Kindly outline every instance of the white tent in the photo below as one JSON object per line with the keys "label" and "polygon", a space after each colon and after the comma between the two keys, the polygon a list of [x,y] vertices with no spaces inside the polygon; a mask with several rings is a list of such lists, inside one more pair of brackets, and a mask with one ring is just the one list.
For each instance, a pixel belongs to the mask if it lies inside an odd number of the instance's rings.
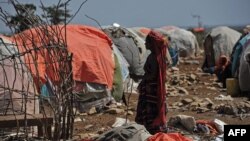
{"label": "white tent", "polygon": [[206,67],[213,67],[216,63],[221,55],[230,56],[232,52],[232,50],[235,44],[239,39],[241,35],[242,34],[237,31],[225,26],[218,26],[220,27],[213,28],[207,35],[204,41],[204,45],[205,61],[207,65],[203,66]]}
{"label": "white tent", "polygon": [[179,50],[179,56],[182,57],[190,57],[194,56],[199,53],[199,48],[197,40],[194,34],[191,32],[184,29],[172,26],[167,26],[160,28],[156,28],[155,30],[161,33],[166,36],[170,37],[171,39],[171,47],[177,50]]}

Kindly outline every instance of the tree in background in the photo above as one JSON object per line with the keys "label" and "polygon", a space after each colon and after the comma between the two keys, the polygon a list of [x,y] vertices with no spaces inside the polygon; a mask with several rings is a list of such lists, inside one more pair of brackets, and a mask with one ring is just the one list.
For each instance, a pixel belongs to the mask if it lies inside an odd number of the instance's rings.
{"label": "tree in background", "polygon": [[14,7],[16,11],[17,12],[15,16],[10,16],[8,21],[7,24],[8,25],[15,28],[15,32],[19,33],[20,32],[30,28],[38,23],[40,19],[38,17],[35,13],[36,9],[36,6],[32,4],[15,4]]}
{"label": "tree in background", "polygon": [[71,12],[65,8],[67,5],[66,3],[62,3],[58,5],[54,5],[46,7],[42,6],[41,9],[43,9],[44,13],[43,15],[42,13],[42,17],[48,19],[52,24],[56,25],[62,23],[64,23],[66,18],[68,18],[72,16],[68,13]]}

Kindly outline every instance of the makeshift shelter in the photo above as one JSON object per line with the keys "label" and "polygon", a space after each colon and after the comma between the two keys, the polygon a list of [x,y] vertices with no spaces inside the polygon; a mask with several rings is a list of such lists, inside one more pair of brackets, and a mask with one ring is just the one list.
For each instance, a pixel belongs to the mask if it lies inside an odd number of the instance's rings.
{"label": "makeshift shelter", "polygon": [[140,46],[139,42],[136,38],[135,35],[128,31],[126,28],[120,27],[110,26],[106,26],[108,27],[103,27],[104,32],[111,38],[113,42],[117,47],[129,64],[129,67],[130,77],[136,76],[140,76],[144,74],[144,72],[143,68],[146,58],[147,55],[145,55],[146,51],[145,46]]}
{"label": "makeshift shelter", "polygon": [[133,31],[140,37],[141,37],[144,41],[146,37],[151,30],[150,28],[144,27],[131,27],[133,28],[128,28]]}
{"label": "makeshift shelter", "polygon": [[205,56],[204,62],[202,68],[207,68],[214,67],[218,60],[221,55],[226,55],[224,56],[230,57],[233,47],[235,44],[239,39],[241,35],[242,34],[237,31],[225,26],[218,26],[220,27],[213,28],[207,35],[204,41],[204,58]]}
{"label": "makeshift shelter", "polygon": [[24,114],[37,114],[39,111],[38,97],[37,91],[34,84],[33,79],[29,71],[26,66],[23,62],[22,57],[18,52],[17,48],[16,47],[9,39],[9,38],[2,35],[0,35],[0,91],[0,114],[3,115],[10,115],[17,114],[15,115]]}
{"label": "makeshift shelter", "polygon": [[[29,54],[25,54],[25,62],[30,65],[28,66],[32,73],[33,77],[36,81],[39,89],[44,85],[47,79],[51,80],[52,84],[56,84],[60,81],[65,81],[63,80],[59,80],[58,73],[53,70],[58,70],[58,62],[53,62],[58,55],[57,52],[61,53],[64,49],[73,54],[72,63],[73,80],[75,81],[73,92],[79,95],[78,101],[85,104],[80,106],[80,111],[88,110],[91,106],[104,105],[111,100],[110,90],[112,90],[114,70],[114,61],[112,49],[112,43],[108,36],[98,29],[94,27],[79,25],[56,25],[54,26],[49,26],[33,28],[13,36],[12,39],[17,42],[18,47],[21,53],[27,51],[27,49],[32,49]],[[36,67],[35,62],[39,62]],[[57,48],[53,46],[57,44]],[[34,60],[34,56],[37,58]]]}
{"label": "makeshift shelter", "polygon": [[243,92],[250,92],[250,84],[249,86],[250,80],[250,34],[248,34],[240,40],[238,45],[236,46],[235,51],[233,55],[233,67],[236,71],[237,69],[236,76],[237,77],[238,77],[240,89]]}
{"label": "makeshift shelter", "polygon": [[131,123],[123,126],[116,127],[110,130],[105,132],[99,136],[99,137],[94,140],[99,141],[113,141],[111,140],[118,141],[145,141],[151,136],[152,136],[145,128],[144,126],[134,123],[131,124]]}
{"label": "makeshift shelter", "polygon": [[126,81],[129,77],[129,71],[128,69],[129,65],[125,58],[124,58],[122,54],[117,47],[113,44],[113,49],[115,61],[115,67],[113,83],[112,93],[111,93],[114,98],[116,101],[120,101],[122,98],[124,89],[126,85],[127,81]]}
{"label": "makeshift shelter", "polygon": [[197,40],[194,34],[191,32],[184,29],[173,26],[165,26],[163,27],[155,29],[157,30],[163,34],[171,38],[171,47],[178,50],[180,58],[181,57],[191,57],[199,53],[199,48]]}
{"label": "makeshift shelter", "polygon": [[126,28],[132,35],[135,39],[135,41],[137,45],[140,52],[141,58],[147,58],[147,57],[149,53],[146,48],[145,44],[145,40],[144,40],[133,30],[129,28]]}
{"label": "makeshift shelter", "polygon": [[123,83],[129,76],[129,71],[128,69],[129,65],[128,63],[122,54],[117,47],[113,44],[113,51],[114,53],[117,57],[117,59],[121,69],[122,79]]}

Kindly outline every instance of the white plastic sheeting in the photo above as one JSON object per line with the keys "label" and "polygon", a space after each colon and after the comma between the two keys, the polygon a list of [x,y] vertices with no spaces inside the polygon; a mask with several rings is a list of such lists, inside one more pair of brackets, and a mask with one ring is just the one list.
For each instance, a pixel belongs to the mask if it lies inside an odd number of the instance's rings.
{"label": "white plastic sheeting", "polygon": [[225,26],[220,26],[215,28],[213,28],[206,36],[207,38],[209,34],[212,38],[213,42],[212,47],[207,47],[208,49],[212,48],[214,53],[214,58],[213,58],[215,62],[213,62],[214,65],[221,55],[225,55],[228,57],[231,55],[232,51],[233,48],[235,44],[239,39],[241,35],[242,34],[237,31]]}
{"label": "white plastic sheeting", "polygon": [[[21,58],[17,55],[18,51],[13,44],[9,40],[4,38],[5,37],[0,37],[0,93],[0,113],[4,115],[7,114],[24,114],[25,112],[29,114],[35,114],[39,112],[38,96],[37,91],[33,82],[33,79],[29,71],[23,62]],[[25,103],[25,99],[27,100]]]}

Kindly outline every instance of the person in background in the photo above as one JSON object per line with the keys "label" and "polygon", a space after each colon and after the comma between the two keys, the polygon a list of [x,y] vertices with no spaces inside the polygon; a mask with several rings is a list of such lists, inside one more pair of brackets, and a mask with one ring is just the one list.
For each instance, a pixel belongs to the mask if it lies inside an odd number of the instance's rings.
{"label": "person in background", "polygon": [[226,88],[226,79],[228,78],[232,78],[232,64],[230,60],[225,55],[221,55],[216,63],[215,66],[209,67],[208,68],[203,66],[202,68],[204,72],[212,74],[216,74],[217,78],[217,82],[221,82],[223,84],[223,88]]}
{"label": "person in background", "polygon": [[165,41],[162,35],[154,31],[152,31],[147,35],[145,44],[147,49],[151,51],[151,53],[148,57],[144,66],[145,73],[138,87],[139,95],[138,103],[137,108],[137,113],[135,119],[136,122],[145,126],[145,127],[152,135],[158,132],[162,132],[166,131],[166,90],[165,86],[166,78],[166,70],[167,66],[166,61],[167,41]]}
{"label": "person in background", "polygon": [[202,70],[206,73],[214,74],[212,73],[214,73],[215,65],[216,59],[215,61],[213,46],[213,39],[211,35],[208,35],[205,40],[204,42],[204,46],[205,60],[201,68],[202,68]]}
{"label": "person in background", "polygon": [[168,37],[167,42],[168,40],[168,50],[171,57],[172,62],[172,66],[176,66],[178,63],[179,58],[178,51],[178,50],[173,48],[170,43],[171,43],[171,37]]}
{"label": "person in background", "polygon": [[230,60],[224,55],[221,55],[218,61],[218,63],[215,67],[215,73],[218,79],[218,82],[222,82],[223,86],[223,88],[226,88],[226,79],[228,78],[232,78],[231,67],[232,67],[231,64]]}

